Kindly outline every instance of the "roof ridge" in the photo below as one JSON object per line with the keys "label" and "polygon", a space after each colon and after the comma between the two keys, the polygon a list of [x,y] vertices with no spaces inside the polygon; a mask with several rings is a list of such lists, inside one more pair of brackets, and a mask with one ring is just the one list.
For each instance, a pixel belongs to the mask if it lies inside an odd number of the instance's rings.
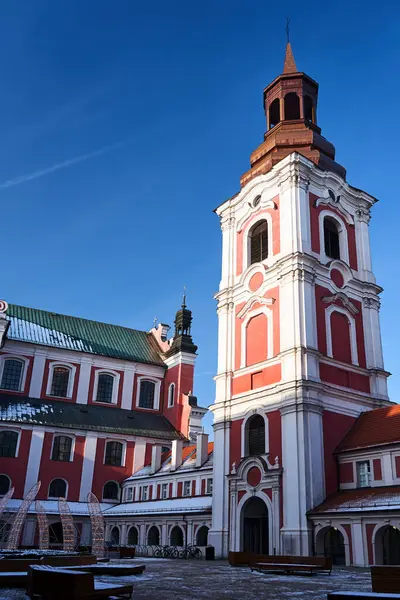
{"label": "roof ridge", "polygon": [[[134,331],[144,333],[149,336],[151,332],[141,329],[137,329],[123,325],[121,325],[103,321],[98,321],[93,319],[89,319],[85,317],[81,317],[73,315],[69,315],[48,310],[15,304],[10,302],[8,305],[8,311],[12,307],[20,308],[31,311],[35,311],[48,314],[54,316],[85,321],[87,322],[116,327],[130,331]],[[7,315],[7,310],[6,315]]]}

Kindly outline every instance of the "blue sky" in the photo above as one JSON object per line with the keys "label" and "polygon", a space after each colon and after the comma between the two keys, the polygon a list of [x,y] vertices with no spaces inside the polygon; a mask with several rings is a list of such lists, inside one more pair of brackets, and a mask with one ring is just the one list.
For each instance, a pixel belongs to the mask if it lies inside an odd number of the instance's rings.
{"label": "blue sky", "polygon": [[155,316],[172,325],[184,284],[188,287],[188,304],[194,314],[193,335],[199,347],[195,391],[202,406],[213,403],[217,334],[214,294],[218,287],[220,271],[220,228],[212,209],[238,190],[240,174],[248,168],[250,152],[260,143],[265,129],[261,89],[281,72],[284,57],[286,13],[291,15],[291,39],[297,66],[320,83],[318,118],[323,134],[336,145],[338,161],[347,168],[349,182],[379,198],[371,223],[373,263],[378,282],[384,287],[381,317],[386,368],[391,371],[390,392],[393,400],[400,400],[400,370],[397,358],[400,329],[398,314],[399,270],[397,262],[400,213],[399,185],[400,5],[382,1],[377,12],[375,3],[354,1],[266,3],[249,1],[151,2],[151,9],[136,1],[45,0],[0,2],[0,189],[2,257],[2,283],[0,296],[11,302],[149,330]]}

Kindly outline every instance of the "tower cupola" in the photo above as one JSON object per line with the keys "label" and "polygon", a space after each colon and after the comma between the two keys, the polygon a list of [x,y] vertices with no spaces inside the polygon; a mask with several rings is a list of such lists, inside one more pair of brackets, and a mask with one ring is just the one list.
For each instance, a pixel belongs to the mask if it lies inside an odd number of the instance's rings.
{"label": "tower cupola", "polygon": [[240,177],[242,187],[255,176],[265,173],[271,170],[274,165],[293,152],[299,152],[323,169],[335,172],[345,179],[346,175],[345,169],[335,161],[335,147],[321,135],[321,130],[317,123],[318,83],[304,73],[297,70],[296,64],[290,42],[287,42],[283,72],[266,87],[263,95],[267,129],[264,135],[264,141],[251,155],[250,160],[251,168]]}
{"label": "tower cupola", "polygon": [[186,306],[186,294],[184,294],[182,300],[181,308],[177,311],[174,322],[175,328],[174,335],[170,350],[166,354],[170,355],[181,351],[196,354],[197,346],[193,342],[191,334],[192,313]]}

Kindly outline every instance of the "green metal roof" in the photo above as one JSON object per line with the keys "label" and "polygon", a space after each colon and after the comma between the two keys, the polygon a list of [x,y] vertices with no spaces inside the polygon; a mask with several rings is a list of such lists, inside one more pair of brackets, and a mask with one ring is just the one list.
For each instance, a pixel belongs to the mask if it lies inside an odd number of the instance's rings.
{"label": "green metal roof", "polygon": [[13,396],[0,392],[0,422],[18,423],[107,432],[149,437],[166,440],[185,439],[163,415],[138,411],[127,410],[101,406],[77,404],[61,401],[45,401],[27,397]]}
{"label": "green metal roof", "polygon": [[6,313],[11,322],[7,335],[8,339],[105,356],[138,362],[164,366],[157,343],[153,336],[147,332],[70,316],[62,315],[51,312],[14,305],[10,304]]}

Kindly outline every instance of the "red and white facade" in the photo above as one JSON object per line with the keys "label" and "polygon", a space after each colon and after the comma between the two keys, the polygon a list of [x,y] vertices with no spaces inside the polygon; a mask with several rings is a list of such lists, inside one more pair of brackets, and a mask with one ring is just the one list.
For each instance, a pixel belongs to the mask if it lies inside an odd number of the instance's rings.
{"label": "red and white facade", "polygon": [[[344,168],[334,162],[334,147],[321,136],[315,121],[317,84],[296,69],[289,44],[283,73],[264,92],[267,121],[271,125],[263,143],[252,155],[252,167],[241,179],[242,187],[239,193],[216,209],[222,227],[222,264],[221,281],[217,295],[219,332],[215,403],[211,409],[214,414],[214,477],[213,522],[209,538],[219,556],[226,556],[229,551],[249,550],[308,555],[313,549],[312,527],[307,513],[338,488],[338,474],[334,451],[362,411],[388,405],[387,384],[383,362],[379,317],[379,289],[372,271],[369,234],[370,211],[375,203],[374,197],[347,184]],[[268,539],[261,548],[257,534],[245,528],[262,505],[258,503],[253,516],[250,507],[255,497],[260,499],[265,507],[261,528],[268,532]],[[252,423],[258,415],[257,430],[263,429],[263,451],[249,452]],[[261,240],[266,246],[259,260],[253,260],[252,235],[261,226],[268,231]],[[334,231],[336,248],[330,248],[327,238],[330,223]],[[273,100],[281,117],[273,125],[270,120]],[[310,102],[314,106],[308,121],[304,115]],[[299,112],[291,115],[293,95]]]}

